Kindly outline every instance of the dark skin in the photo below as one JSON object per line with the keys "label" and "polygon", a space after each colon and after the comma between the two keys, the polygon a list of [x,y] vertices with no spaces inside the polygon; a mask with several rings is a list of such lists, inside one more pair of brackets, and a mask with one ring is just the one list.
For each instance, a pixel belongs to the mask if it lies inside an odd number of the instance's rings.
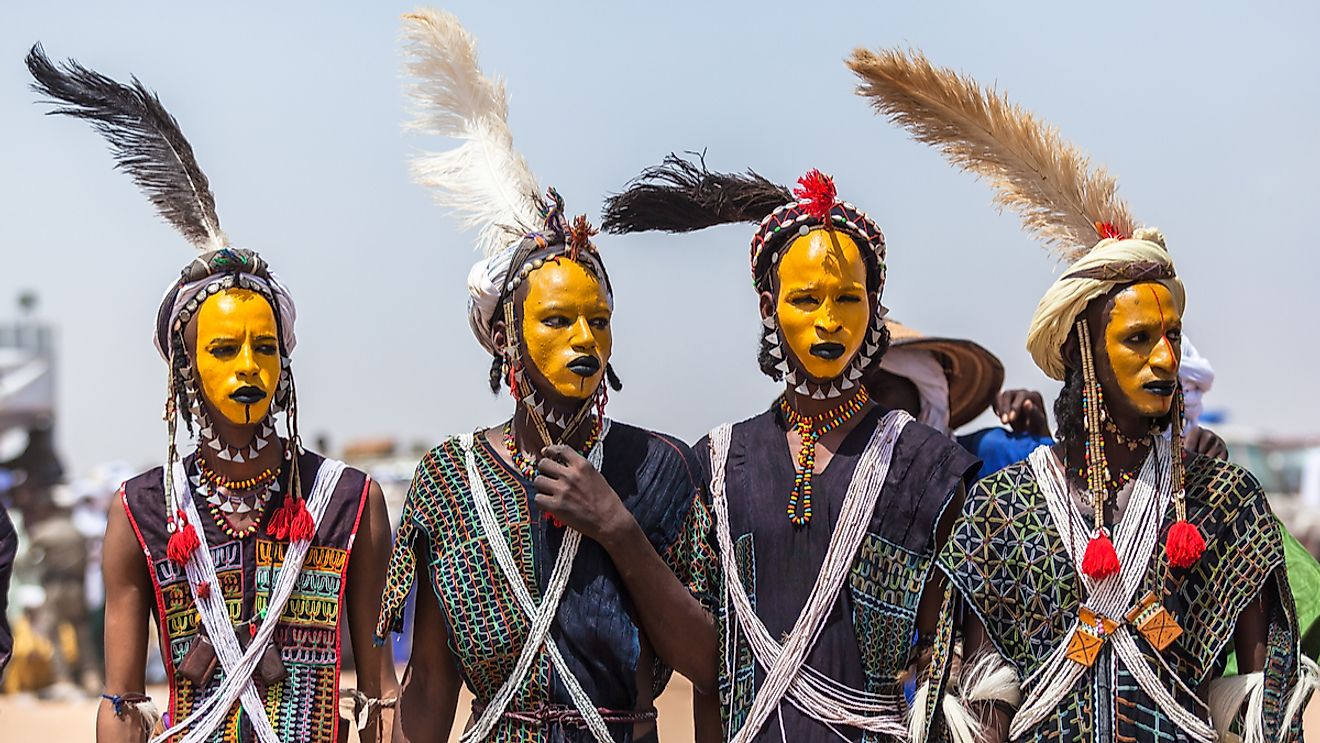
{"label": "dark skin", "polygon": [[[1122,285],[1088,305],[1086,316],[1092,330],[1090,339],[1096,372],[1111,421],[1125,434],[1132,437],[1141,436],[1150,429],[1152,419],[1136,408],[1122,391],[1107,352],[1104,335],[1099,329],[1108,327],[1115,302],[1115,295],[1127,287]],[[1265,663],[1270,595],[1263,593],[1238,616],[1234,637],[1240,672],[1249,673],[1263,670]],[[1152,379],[1176,379],[1178,360],[1177,347],[1179,336],[1170,331],[1170,341],[1161,346],[1170,352],[1151,353],[1147,371]],[[987,724],[983,740],[1006,742],[1012,715],[1001,707],[981,703],[979,716]],[[1112,434],[1106,433],[1105,452],[1112,469],[1130,469],[1140,465],[1147,457],[1148,445],[1132,451],[1118,444]],[[966,612],[963,626],[964,644],[969,657],[974,653],[996,652],[984,627],[973,612]],[[1131,494],[1130,483],[1105,502],[1106,523],[1114,524],[1121,520]],[[1052,447],[1056,457],[1065,462],[1083,462],[1085,441],[1063,441]],[[1074,334],[1062,350],[1068,366],[1081,365],[1081,354]],[[1074,487],[1073,500],[1085,520],[1089,522],[1094,511],[1081,501],[1080,493]],[[1199,690],[1203,700],[1208,692],[1208,685]],[[1208,439],[1201,439],[1200,445],[1207,446]]]}
{"label": "dark skin", "polygon": [[[591,432],[584,427],[570,434],[559,444],[546,446],[523,403],[519,403],[512,418],[514,438],[520,451],[539,451],[536,505],[605,548],[620,575],[634,607],[641,632],[642,647],[637,670],[638,710],[650,710],[653,666],[649,659],[657,656],[687,678],[698,692],[714,692],[718,654],[714,621],[658,555],[638,523],[603,476],[577,450],[583,447]],[[432,600],[419,601],[413,637],[428,639],[413,646],[426,649],[420,654],[415,650],[404,677],[400,719],[395,740],[441,742],[447,740],[454,722],[456,701],[461,682],[458,667],[445,642],[431,638],[446,638],[440,607]],[[570,416],[582,402],[559,395],[534,364],[524,362],[528,379],[548,406]],[[487,441],[507,464],[516,466],[503,441],[502,425],[483,432]],[[508,329],[498,320],[492,336],[499,347],[506,346]],[[634,737],[652,732],[654,723],[640,723],[634,727]],[[527,287],[526,281],[512,299],[521,308]]]}
{"label": "dark skin", "polygon": [[[103,578],[105,586],[105,667],[107,693],[144,693],[149,624],[156,605],[147,564],[123,505],[117,498],[110,504],[103,553]],[[357,666],[357,687],[370,698],[388,698],[398,696],[398,684],[388,648],[376,647],[373,640],[391,542],[389,519],[382,491],[373,480],[363,509],[348,568],[345,604],[349,636]],[[136,714],[117,718],[109,701],[103,699],[97,712],[96,737],[98,743],[141,743],[148,739]],[[220,474],[233,480],[250,477],[269,467],[278,467],[281,447],[270,446],[255,461],[239,464],[223,461],[211,463]],[[232,447],[248,443],[256,433],[259,425],[240,426],[229,423],[206,402],[217,435]],[[184,335],[190,357],[195,358],[196,336],[195,320]],[[250,524],[253,516],[230,520],[237,530]],[[362,731],[362,741],[377,742],[374,728]],[[166,700],[155,700],[163,711]]]}

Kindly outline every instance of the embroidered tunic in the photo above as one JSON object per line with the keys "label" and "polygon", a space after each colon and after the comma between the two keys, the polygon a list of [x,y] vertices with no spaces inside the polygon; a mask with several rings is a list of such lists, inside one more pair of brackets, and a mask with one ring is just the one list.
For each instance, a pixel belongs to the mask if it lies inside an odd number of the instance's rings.
{"label": "embroidered tunic", "polygon": [[[512,672],[530,625],[484,539],[469,483],[464,450],[454,438],[431,450],[420,463],[408,495],[391,560],[377,636],[401,629],[404,605],[419,570],[442,607],[450,648],[478,705],[487,704]],[[605,438],[601,472],[639,524],[654,548],[684,585],[707,607],[711,607],[716,569],[708,503],[700,479],[701,471],[690,448],[669,437],[614,421]],[[594,541],[582,538],[550,635],[584,690],[598,707],[621,711],[635,710],[641,697],[636,684],[642,637],[630,598],[607,552]],[[531,483],[502,459],[482,434],[475,437],[474,455],[495,512],[533,599],[541,601],[565,531],[552,525],[537,508]],[[509,711],[528,711],[544,704],[573,705],[542,647],[524,684],[510,703]],[[548,743],[592,740],[588,730],[556,724],[545,726],[503,718],[489,740]],[[672,670],[656,659],[653,687],[643,697],[652,698],[665,688]],[[632,741],[632,724],[608,726],[617,741]]]}
{"label": "embroidered tunic", "polygon": [[[369,480],[363,472],[346,468],[331,498],[274,635],[288,677],[264,690],[258,685],[269,718],[280,739],[302,743],[333,743],[337,740],[340,661],[340,616],[352,543],[366,499]],[[162,468],[157,467],[126,482],[122,492],[124,506],[146,557],[155,596],[153,612],[161,632],[162,654],[172,690],[168,715],[171,723],[186,718],[198,702],[215,692],[225,674],[220,666],[201,690],[174,672],[199,631],[200,619],[184,570],[166,558],[168,535],[165,522]],[[203,531],[216,567],[218,582],[233,621],[238,623],[259,615],[264,610],[288,544],[269,540],[262,526],[253,536],[239,540],[227,536],[208,514],[206,501],[194,493],[201,519],[196,528]],[[257,740],[239,704],[235,703],[227,719],[208,740],[219,743]],[[308,496],[323,458],[307,451],[298,460],[304,498]],[[274,496],[267,505],[262,524],[280,507],[281,500]],[[281,476],[281,487],[288,487],[288,471]],[[194,456],[186,458],[185,465],[192,472]]]}
{"label": "embroidered tunic", "polygon": [[[917,606],[935,557],[935,526],[961,482],[969,482],[979,462],[963,448],[931,428],[912,421],[899,437],[887,476],[851,572],[807,662],[812,668],[849,687],[877,694],[902,694],[895,675],[905,668],[914,643]],[[884,414],[875,407],[848,434],[824,470],[813,477],[814,516],[806,527],[793,527],[784,511],[794,483],[795,466],[785,437],[785,425],[776,408],[733,426],[724,482],[738,572],[758,617],[776,639],[791,630],[815,583],[858,460]],[[766,671],[758,667],[745,638],[729,636],[734,620],[731,606],[719,613],[720,642],[726,656],[720,663],[720,700],[727,738],[741,728]],[[756,741],[838,741],[836,733],[784,702],[757,734]],[[838,730],[850,740],[880,740],[878,736],[851,729]],[[710,468],[708,438],[696,445],[704,467]]]}
{"label": "embroidered tunic", "polygon": [[[1151,669],[1183,708],[1208,721],[1208,710],[1200,698],[1204,685],[1222,672],[1239,614],[1263,591],[1271,596],[1266,668],[1265,721],[1267,739],[1274,740],[1282,720],[1285,691],[1291,688],[1296,675],[1297,632],[1293,601],[1286,581],[1281,533],[1260,486],[1247,471],[1231,463],[1191,454],[1186,460],[1186,507],[1189,521],[1201,529],[1208,547],[1197,563],[1187,570],[1171,568],[1163,549],[1168,528],[1176,520],[1170,503],[1139,598],[1151,590],[1181,626],[1184,633],[1160,654],[1139,632],[1131,633]],[[969,495],[961,517],[938,563],[953,586],[982,622],[997,650],[1024,679],[1038,669],[1056,646],[1069,640],[1083,597],[1079,578],[1066,552],[1029,462],[1018,462],[978,482]],[[1084,672],[1056,710],[1020,739],[1030,741],[1092,741],[1135,740],[1159,743],[1189,740],[1115,659],[1112,643],[1106,642],[1094,666]],[[1285,739],[1300,735],[1300,714]]]}

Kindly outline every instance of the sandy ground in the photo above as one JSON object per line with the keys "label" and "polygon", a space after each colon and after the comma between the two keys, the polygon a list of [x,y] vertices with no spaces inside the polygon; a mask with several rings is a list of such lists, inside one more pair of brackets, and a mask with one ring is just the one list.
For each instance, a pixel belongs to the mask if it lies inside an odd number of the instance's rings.
{"label": "sandy ground", "polygon": [[[73,701],[41,701],[30,695],[0,695],[0,743],[38,741],[42,743],[58,743],[88,741],[94,741],[94,721],[99,700],[92,699]],[[669,743],[680,743],[694,739],[690,708],[691,688],[683,678],[676,677],[658,701],[661,739]],[[465,691],[459,702],[460,719],[466,721],[463,711],[470,709],[470,698]],[[162,687],[149,690],[154,699],[165,700],[169,692]],[[456,742],[460,738],[457,729],[449,740]]]}
{"label": "sandy ground", "polygon": [[[8,696],[0,695],[0,741],[40,741],[44,743],[59,743],[94,740],[93,722],[97,705],[97,700],[62,702],[40,701],[26,695]],[[676,678],[658,702],[661,739],[667,743],[682,743],[693,739],[690,709],[691,689],[683,679]],[[1314,700],[1306,711],[1305,724],[1307,736],[1320,736],[1320,700]],[[460,710],[469,708],[469,700],[465,696],[460,701]],[[153,694],[162,700],[165,696],[165,691],[153,689]],[[458,741],[457,730],[449,740]]]}

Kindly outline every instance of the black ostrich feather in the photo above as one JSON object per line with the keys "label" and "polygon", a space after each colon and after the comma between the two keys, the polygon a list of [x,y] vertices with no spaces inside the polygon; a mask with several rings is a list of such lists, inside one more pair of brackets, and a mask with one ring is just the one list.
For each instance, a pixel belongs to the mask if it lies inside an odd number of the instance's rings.
{"label": "black ostrich feather", "polygon": [[606,231],[614,234],[647,231],[689,232],[720,224],[743,222],[759,222],[776,208],[795,200],[788,189],[772,182],[750,170],[743,174],[710,172],[705,166],[703,153],[687,153],[695,158],[689,160],[670,153],[660,165],[647,168],[620,193],[606,199],[602,227]]}
{"label": "black ostrich feather", "polygon": [[113,152],[118,168],[128,173],[155,206],[159,214],[199,249],[212,250],[225,247],[227,239],[221,230],[208,180],[196,162],[192,149],[176,121],[163,106],[158,97],[133,77],[131,85],[124,85],[70,60],[58,66],[51,61],[38,42],[25,57],[27,66],[34,79],[33,90],[50,98],[56,107],[48,113],[67,115],[87,120],[105,137]]}

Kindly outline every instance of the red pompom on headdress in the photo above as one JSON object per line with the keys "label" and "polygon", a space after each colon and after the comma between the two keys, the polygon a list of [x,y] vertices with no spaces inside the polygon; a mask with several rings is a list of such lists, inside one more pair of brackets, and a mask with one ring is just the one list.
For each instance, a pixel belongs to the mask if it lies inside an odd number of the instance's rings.
{"label": "red pompom on headdress", "polygon": [[1097,530],[1087,545],[1082,562],[1082,569],[1085,574],[1094,580],[1102,580],[1118,573],[1120,569],[1120,563],[1107,529],[1102,529]]}
{"label": "red pompom on headdress", "polygon": [[827,221],[831,210],[837,202],[837,192],[832,178],[817,169],[812,169],[804,176],[798,179],[799,187],[793,190],[793,195],[799,199],[799,203],[806,202],[805,209],[808,214],[815,219],[822,221]]}

